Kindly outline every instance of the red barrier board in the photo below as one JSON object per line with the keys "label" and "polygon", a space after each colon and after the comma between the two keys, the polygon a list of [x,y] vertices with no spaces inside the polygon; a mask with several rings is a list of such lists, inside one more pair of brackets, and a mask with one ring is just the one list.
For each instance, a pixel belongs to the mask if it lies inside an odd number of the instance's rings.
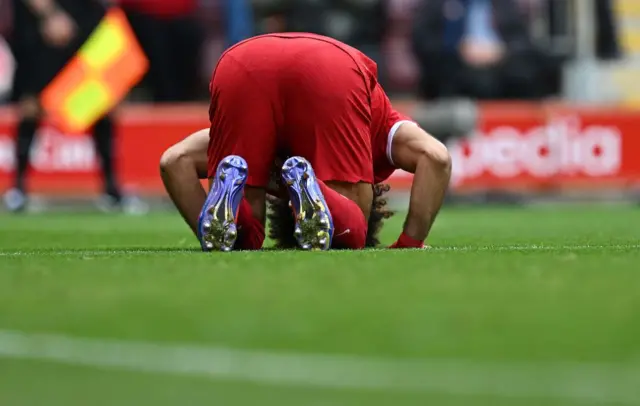
{"label": "red barrier board", "polygon": [[[626,188],[640,185],[640,111],[617,109],[596,109],[534,104],[489,104],[481,107],[481,118],[477,132],[463,139],[452,140],[448,145],[454,161],[452,187],[460,192],[485,189],[522,190]],[[192,132],[208,126],[207,109],[203,104],[175,107],[123,107],[116,115],[116,148],[118,156],[118,173],[125,187],[146,194],[164,193],[157,169],[160,156],[166,148]],[[42,193],[96,193],[99,189],[98,163],[90,136],[68,136],[45,124],[39,131],[37,141],[32,151],[30,189]],[[0,190],[10,187],[13,161],[15,115],[8,109],[0,109]],[[390,181],[396,189],[407,188],[412,176],[398,171]],[[410,112],[411,104],[399,105],[401,109]]]}
{"label": "red barrier board", "polygon": [[[116,114],[116,132],[115,145],[117,157],[119,178],[127,190],[134,190],[144,194],[155,194],[164,193],[158,168],[161,155],[167,148],[194,131],[208,127],[208,110],[206,106],[193,105],[181,107],[126,107]],[[90,135],[80,135],[68,136],[45,124],[39,131],[31,156],[31,175],[29,181],[29,189],[40,193],[72,193],[76,194],[95,193],[100,192],[99,164]],[[0,115],[0,191],[11,186],[11,172],[13,167],[14,131],[15,121],[14,114],[8,110],[1,110]]]}
{"label": "red barrier board", "polygon": [[[450,141],[448,146],[453,162],[452,186],[454,190],[462,192],[492,189],[497,190],[518,191],[623,189],[640,186],[640,111],[610,108],[606,109],[568,107],[559,105],[541,105],[525,104],[519,105],[490,104],[482,106],[477,131],[467,137]],[[395,176],[395,187],[406,187],[411,180],[410,174],[399,172]]]}

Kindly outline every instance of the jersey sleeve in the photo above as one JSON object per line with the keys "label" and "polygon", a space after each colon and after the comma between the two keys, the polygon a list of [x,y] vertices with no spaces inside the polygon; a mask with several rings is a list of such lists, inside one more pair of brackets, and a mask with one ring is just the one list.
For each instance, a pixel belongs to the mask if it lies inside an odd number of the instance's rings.
{"label": "jersey sleeve", "polygon": [[372,145],[373,149],[374,171],[375,182],[378,183],[383,181],[390,177],[396,169],[392,156],[392,145],[394,136],[402,124],[410,122],[415,123],[409,116],[399,112],[393,108],[389,99],[379,83],[374,89],[372,96],[373,138]]}

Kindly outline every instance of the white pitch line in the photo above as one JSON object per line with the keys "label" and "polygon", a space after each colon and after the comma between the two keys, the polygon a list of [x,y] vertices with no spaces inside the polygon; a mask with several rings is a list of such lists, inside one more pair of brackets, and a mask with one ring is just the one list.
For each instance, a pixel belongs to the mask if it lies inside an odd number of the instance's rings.
{"label": "white pitch line", "polygon": [[502,251],[568,251],[573,250],[577,251],[606,249],[619,250],[640,249],[640,245],[634,244],[616,244],[614,245],[570,245],[556,246],[534,245],[506,245],[484,246],[462,246],[436,247],[430,248],[435,251],[457,251],[464,252],[487,251],[497,252]]}
{"label": "white pitch line", "polygon": [[[613,245],[570,245],[556,246],[534,245],[507,245],[475,246],[471,245],[465,246],[443,246],[424,249],[424,251],[433,252],[508,252],[521,251],[525,252],[544,251],[582,251],[607,249],[616,250],[640,250],[640,245],[634,244],[617,244]],[[123,255],[143,255],[169,253],[200,253],[195,249],[178,249],[174,250],[152,249],[107,249],[103,250],[84,250],[34,251],[8,251],[0,252],[0,257],[76,256],[88,256]],[[272,254],[287,253],[291,253],[291,250],[267,250],[263,252]],[[384,248],[377,248],[361,251],[357,251],[362,253],[371,252],[383,252],[388,250]],[[331,254],[339,255],[349,251],[336,251],[323,252],[322,255]]]}
{"label": "white pitch line", "polygon": [[36,360],[70,365],[183,376],[195,376],[218,380],[233,380],[280,386],[296,386],[332,389],[373,390],[413,393],[433,393],[466,396],[474,395],[523,398],[540,398],[595,402],[614,402],[632,405],[640,404],[640,364],[552,363],[494,363],[478,361],[440,360],[406,360],[334,355],[274,352],[136,342],[81,338],[49,334],[33,334],[0,330],[0,358]]}

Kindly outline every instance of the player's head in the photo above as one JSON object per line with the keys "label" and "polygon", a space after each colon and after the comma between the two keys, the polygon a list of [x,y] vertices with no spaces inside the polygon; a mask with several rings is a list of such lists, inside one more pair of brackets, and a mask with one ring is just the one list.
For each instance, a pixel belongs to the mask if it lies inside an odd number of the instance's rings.
{"label": "player's head", "polygon": [[[268,202],[268,212],[267,216],[270,222],[269,238],[275,241],[277,249],[289,249],[297,247],[297,243],[293,233],[295,222],[288,204],[287,200],[269,197]],[[379,233],[382,229],[384,220],[391,217],[394,213],[387,208],[387,200],[385,196],[390,189],[389,185],[385,184],[379,184],[374,186],[373,201],[368,223],[368,229],[366,239],[366,248],[377,247],[380,243],[379,238]]]}
{"label": "player's head", "polygon": [[368,226],[366,240],[366,247],[370,248],[377,247],[380,243],[379,238],[379,234],[383,227],[384,220],[393,216],[394,212],[387,207],[388,202],[385,196],[390,190],[390,186],[387,184],[377,184],[373,186],[374,192],[373,202],[368,222]]}

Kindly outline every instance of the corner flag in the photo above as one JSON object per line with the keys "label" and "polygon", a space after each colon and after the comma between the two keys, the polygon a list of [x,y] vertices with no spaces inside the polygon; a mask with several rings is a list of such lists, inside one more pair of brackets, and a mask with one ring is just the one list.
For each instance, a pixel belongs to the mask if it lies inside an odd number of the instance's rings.
{"label": "corner flag", "polygon": [[84,132],[117,105],[142,78],[148,69],[148,61],[133,32],[123,11],[113,7],[106,15],[88,39],[73,58],[44,90],[41,95],[41,103],[47,115],[60,130],[73,134]]}

